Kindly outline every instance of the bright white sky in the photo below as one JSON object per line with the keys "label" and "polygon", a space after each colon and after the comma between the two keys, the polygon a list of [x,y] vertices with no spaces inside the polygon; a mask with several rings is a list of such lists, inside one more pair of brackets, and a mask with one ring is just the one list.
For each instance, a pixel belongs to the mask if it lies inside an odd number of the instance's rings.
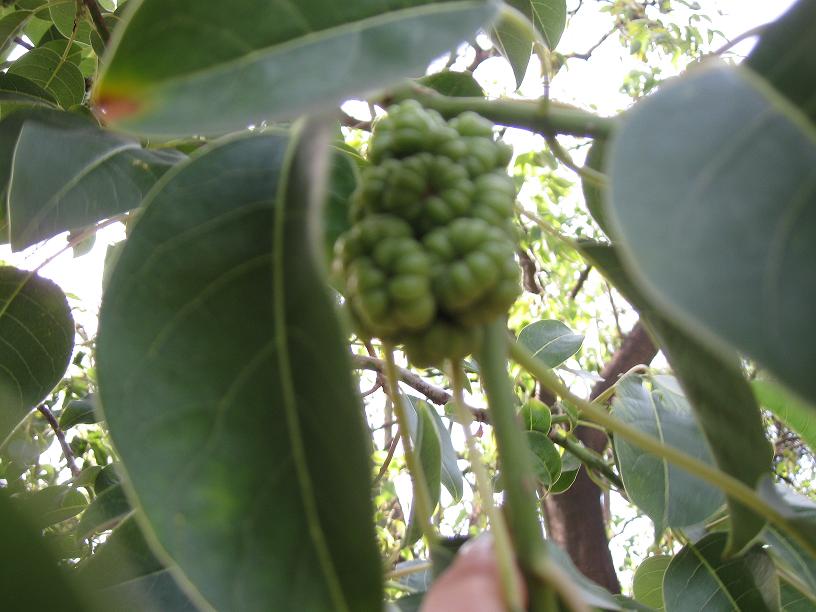
{"label": "bright white sky", "polygon": [[[644,67],[620,47],[617,35],[613,35],[595,52],[589,61],[573,60],[561,71],[550,87],[552,99],[594,109],[603,114],[613,115],[628,106],[630,99],[618,90],[628,71]],[[55,258],[39,272],[43,275],[54,280],[69,294],[78,297],[72,301],[76,319],[91,333],[95,332],[105,254],[108,246],[124,238],[124,228],[118,224],[98,232],[95,246],[88,255],[74,259],[70,250]],[[718,48],[728,40],[756,26],[772,21],[793,4],[793,0],[701,0],[704,10],[713,17],[711,27],[724,33],[725,38],[715,37],[710,50]],[[585,5],[565,33],[559,47],[561,52],[585,52],[611,28],[610,16],[595,9],[604,4],[595,0],[585,0]],[[491,58],[481,65],[475,76],[491,96],[515,95],[512,73],[502,58]],[[20,253],[12,254],[7,246],[0,247],[0,260],[25,269],[34,269],[65,247],[64,235]],[[648,519],[638,519],[630,522],[611,543],[616,565],[621,569],[624,553],[621,541],[634,537],[634,551],[645,554],[653,539],[651,523]],[[508,130],[504,136],[519,150],[540,149],[544,141],[519,130]],[[519,93],[525,97],[539,97],[543,92],[543,85],[538,76],[538,65],[533,61]],[[612,514],[624,521],[635,516],[635,510],[618,496],[612,496]],[[660,64],[664,75],[679,74],[685,66],[673,66],[668,59]],[[682,24],[690,13],[674,0],[679,12],[666,18]],[[410,485],[407,478],[397,483],[402,500],[410,500]],[[744,56],[754,44],[752,40],[734,48],[736,56]],[[344,108],[349,112],[367,114],[367,107],[351,104]],[[631,579],[631,570],[622,570],[621,581],[626,585]],[[448,518],[453,524],[459,510],[453,509]],[[571,9],[578,0],[568,0]],[[462,439],[454,439],[457,446],[462,443]],[[449,499],[443,491],[443,501]]]}

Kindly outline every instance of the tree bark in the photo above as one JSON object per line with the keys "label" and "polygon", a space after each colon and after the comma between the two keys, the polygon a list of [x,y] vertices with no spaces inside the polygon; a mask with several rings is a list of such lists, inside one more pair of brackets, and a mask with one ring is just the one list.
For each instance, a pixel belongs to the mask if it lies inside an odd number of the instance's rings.
{"label": "tree bark", "polygon": [[[601,499],[602,492],[587,475],[585,470],[581,469],[572,487],[565,493],[544,499],[544,506],[548,535],[555,543],[569,554],[576,566],[584,575],[614,593],[620,593],[620,584],[617,577],[611,555]],[[605,366],[601,375],[605,379],[593,387],[591,395],[593,400],[615,383],[620,376],[636,365],[649,364],[658,351],[644,327],[640,322],[635,325],[609,363]],[[587,447],[602,453],[608,442],[607,436],[598,429],[579,427],[576,431],[577,436]],[[539,399],[551,405],[553,398],[540,393]]]}

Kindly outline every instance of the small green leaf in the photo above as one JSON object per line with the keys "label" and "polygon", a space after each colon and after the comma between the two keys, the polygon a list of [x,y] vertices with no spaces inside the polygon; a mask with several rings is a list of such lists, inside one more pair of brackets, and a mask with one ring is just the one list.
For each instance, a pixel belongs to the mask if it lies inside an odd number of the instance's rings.
{"label": "small green leaf", "polygon": [[576,457],[569,453],[564,453],[561,457],[562,464],[561,473],[556,481],[548,488],[548,493],[553,494],[559,494],[569,490],[575,481],[582,464]]}
{"label": "small green leaf", "polygon": [[56,2],[49,7],[49,11],[51,19],[55,26],[64,37],[85,44],[90,44],[90,38],[92,27],[86,18],[80,18],[77,22],[77,4],[76,0],[65,0]]}
{"label": "small green leaf", "polygon": [[550,368],[556,367],[578,352],[584,340],[583,336],[575,333],[564,324],[555,320],[542,320],[530,324],[523,328],[519,334],[518,341],[523,345]]}
{"label": "small green leaf", "polygon": [[[297,4],[259,0],[234,0],[230,3],[198,0],[140,0],[133,3],[111,46],[110,57],[95,89],[95,102],[119,127],[148,135],[214,134],[243,129],[250,124],[291,117],[336,105],[341,100],[391,85],[405,77],[422,75],[429,61],[473,34],[496,14],[496,3],[488,0],[388,0],[327,5],[321,1]],[[303,79],[302,75],[323,75],[319,78]],[[166,33],[172,24],[172,36]]]}
{"label": "small green leaf", "polygon": [[87,397],[69,402],[60,414],[59,424],[61,429],[66,430],[79,424],[91,424],[99,422],[99,418],[95,410],[95,405],[93,395]]}
{"label": "small green leaf", "polygon": [[554,444],[547,435],[538,431],[528,431],[526,433],[529,446],[533,456],[533,468],[538,479],[541,485],[548,488],[557,481],[561,473],[562,465],[561,456]]}
{"label": "small green leaf", "polygon": [[665,555],[657,555],[646,559],[638,566],[633,579],[633,595],[636,600],[659,611],[664,610],[663,591],[663,579],[668,566],[673,557]]}
{"label": "small green leaf", "polygon": [[323,215],[324,222],[325,250],[326,260],[331,263],[334,253],[334,245],[338,238],[351,227],[349,213],[351,195],[355,190],[359,176],[358,166],[352,152],[339,143],[332,148],[331,163],[331,169],[328,184],[326,202]]}
{"label": "small green leaf", "polygon": [[0,352],[0,447],[16,426],[58,383],[68,367],[74,344],[74,325],[65,295],[57,285],[32,273],[10,267],[0,267],[0,335],[6,348]]}
{"label": "small green leaf", "polygon": [[[702,521],[713,514],[724,502],[724,497],[718,489],[698,479],[686,471],[676,467],[666,460],[652,455],[616,436],[614,445],[622,479],[631,500],[653,520],[658,534],[668,527],[686,527]],[[613,407],[615,416],[625,422],[675,448],[706,463],[713,463],[711,452],[686,400],[679,392],[673,379],[667,377],[664,385],[657,376],[654,382],[654,389],[651,393],[644,388],[637,377],[626,377],[618,383]]]}
{"label": "small green leaf", "polygon": [[63,60],[59,54],[49,48],[36,48],[26,53],[12,64],[8,70],[9,75],[17,75],[29,79],[51,94],[60,106],[67,109],[82,102],[85,94],[85,83],[83,75],[75,64]]}
{"label": "small green leaf", "polygon": [[327,150],[309,126],[298,139],[276,131],[222,141],[202,150],[164,176],[151,193],[112,273],[101,309],[97,361],[101,406],[139,507],[155,541],[211,606],[220,609],[378,612],[382,607],[381,570],[375,539],[370,493],[369,437],[363,419],[342,332],[315,253],[304,246],[319,232],[319,182],[313,173]]}
{"label": "small green leaf", "polygon": [[[407,402],[415,411],[409,420],[411,429],[410,433],[415,451],[419,458],[425,478],[431,507],[432,514],[439,502],[441,481],[441,467],[442,461],[440,436],[431,412],[434,412],[426,402],[420,400],[416,402]],[[416,504],[412,503],[411,509],[403,542],[404,546],[414,544],[423,534],[415,513]],[[414,492],[413,499],[418,498]]]}
{"label": "small green leaf", "polygon": [[[145,150],[136,142],[91,125],[71,128],[59,127],[30,120],[22,127],[14,154],[8,195],[9,229],[12,248],[19,250],[67,230],[81,228],[99,220],[136,208],[152,186],[166,171],[186,157],[174,150]],[[44,166],[50,168],[48,173],[41,172]]]}
{"label": "small green leaf", "polygon": [[110,529],[121,522],[126,516],[132,512],[132,508],[126,496],[122,485],[118,484],[110,487],[99,493],[87,507],[82,515],[76,530],[77,539],[85,539],[98,532]]}
{"label": "small green leaf", "polygon": [[442,95],[456,97],[484,97],[484,92],[479,84],[470,72],[462,72],[447,70],[446,70],[426,76],[417,80],[420,84],[434,90]]}
{"label": "small green leaf", "polygon": [[429,410],[435,422],[437,432],[440,438],[441,446],[441,483],[449,492],[455,503],[461,502],[464,491],[464,482],[461,470],[458,465],[458,455],[453,445],[450,434],[441,417],[436,410],[429,406]]}
{"label": "small green leaf", "polygon": [[723,559],[727,537],[724,533],[714,533],[695,543],[686,545],[670,562],[663,579],[663,593],[666,612],[686,612],[690,610],[705,610],[709,612],[771,612],[779,609],[779,584],[773,563],[765,550],[758,545],[741,556]]}
{"label": "small green leaf", "polygon": [[560,40],[566,25],[567,9],[565,0],[504,0],[510,5],[528,18],[534,25],[550,50],[554,50],[558,44]]}
{"label": "small green leaf", "polygon": [[513,11],[505,10],[501,15],[491,31],[491,38],[496,46],[511,66],[515,80],[516,88],[520,87],[526,73],[531,57],[533,46],[536,40],[536,33],[529,20],[525,19],[519,14]]}

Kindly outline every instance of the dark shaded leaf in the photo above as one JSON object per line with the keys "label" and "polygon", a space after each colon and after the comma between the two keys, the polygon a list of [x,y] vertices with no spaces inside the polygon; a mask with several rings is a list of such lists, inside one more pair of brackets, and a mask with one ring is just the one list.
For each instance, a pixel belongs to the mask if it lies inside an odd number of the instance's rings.
{"label": "dark shaded leaf", "polygon": [[95,411],[94,395],[90,395],[82,399],[73,400],[67,404],[60,414],[59,424],[61,429],[66,430],[79,424],[91,424],[96,423],[100,420]]}
{"label": "dark shaded leaf", "polygon": [[98,532],[110,529],[121,522],[123,518],[133,511],[121,483],[105,489],[97,495],[87,507],[83,513],[76,530],[76,534],[79,539],[85,539]]}
{"label": "dark shaded leaf", "polygon": [[58,610],[62,612],[88,612],[90,609],[57,566],[55,558],[35,529],[22,519],[22,515],[4,492],[0,490],[0,539],[3,543],[3,556],[0,562],[0,591],[3,595],[3,608],[10,610]]}

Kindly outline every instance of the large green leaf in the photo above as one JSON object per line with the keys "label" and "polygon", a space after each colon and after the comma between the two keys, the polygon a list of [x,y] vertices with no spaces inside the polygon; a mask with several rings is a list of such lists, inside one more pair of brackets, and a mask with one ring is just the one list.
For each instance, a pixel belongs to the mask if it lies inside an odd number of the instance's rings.
{"label": "large green leaf", "polygon": [[795,396],[770,380],[752,380],[751,385],[759,402],[763,407],[771,412],[788,427],[795,432],[812,451],[816,452],[816,422],[812,407],[805,404]]}
{"label": "large green leaf", "polygon": [[0,267],[0,378],[0,447],[16,426],[58,383],[67,369],[74,345],[74,324],[65,295],[57,285],[32,273],[11,267]]}
{"label": "large green leaf", "polygon": [[57,102],[53,95],[30,79],[17,75],[6,73],[0,73],[0,102],[3,116],[7,115],[10,106],[36,106],[57,107]]}
{"label": "large green leaf", "polygon": [[90,610],[57,565],[53,554],[44,543],[39,533],[24,520],[4,491],[0,491],[0,538],[3,544],[3,553],[0,563],[0,590],[2,594],[3,608],[7,610],[58,610],[62,612],[81,612]]}
{"label": "large green leaf", "polygon": [[121,523],[101,546],[95,550],[94,554],[78,565],[76,569],[76,576],[80,584],[99,604],[100,609],[117,610],[138,610],[142,612],[192,612],[200,610],[179,587],[171,572],[155,555],[148,544],[135,517],[130,517]]}
{"label": "large green leaf", "polygon": [[722,349],[732,346],[756,359],[781,381],[808,399],[816,401],[816,380],[811,369],[816,360],[816,324],[811,307],[816,299],[816,209],[816,130],[800,112],[745,68],[713,67],[694,71],[634,107],[624,122],[611,148],[611,216],[625,261],[654,299],[666,308],[683,326],[709,345]]}
{"label": "large green leaf", "polygon": [[[653,520],[658,534],[668,527],[685,527],[701,522],[713,514],[726,501],[719,490],[663,459],[652,455],[616,436],[614,444],[622,479],[631,500]],[[656,377],[653,392],[647,391],[637,377],[626,377],[618,383],[614,405],[615,416],[642,431],[706,463],[713,463],[711,452],[694,418],[691,407],[679,390],[671,386],[673,380],[669,376],[663,385]]]}
{"label": "large green leaf", "polygon": [[[436,422],[431,413],[435,412],[425,401],[409,401],[413,409],[409,413],[409,417],[410,434],[415,452],[418,456],[424,475],[431,507],[429,511],[434,512],[439,501],[441,481],[442,452],[440,434],[436,426]],[[404,545],[411,545],[422,537],[422,528],[416,515],[416,504],[412,502],[410,513],[403,542]],[[416,492],[413,493],[413,501],[417,498]]]}
{"label": "large green leaf", "polygon": [[548,488],[558,481],[561,473],[562,465],[561,456],[554,444],[547,435],[538,431],[525,431],[532,456],[533,469],[541,485]]}
{"label": "large green leaf", "polygon": [[408,76],[421,76],[430,60],[472,34],[493,16],[497,8],[492,0],[361,0],[339,3],[328,0],[233,0],[228,3],[216,0],[131,0],[126,21],[112,40],[111,55],[95,92],[96,104],[122,128],[146,134],[171,135],[230,132],[265,120],[285,118],[333,105],[350,96],[364,94]]}
{"label": "large green leaf", "polygon": [[639,602],[660,611],[664,610],[663,589],[663,579],[667,568],[673,557],[665,555],[657,555],[645,559],[638,567],[635,573],[632,586],[634,598]]}
{"label": "large green leaf", "polygon": [[8,193],[9,232],[12,248],[19,250],[64,231],[83,227],[101,219],[125,212],[138,206],[147,192],[161,175],[185,156],[174,150],[144,150],[139,143],[91,125],[84,127],[60,127],[30,120],[22,127],[14,154]]}
{"label": "large green leaf", "polygon": [[318,230],[309,225],[320,217],[314,208],[320,183],[311,172],[323,156],[309,130],[287,156],[288,135],[273,133],[227,141],[206,149],[166,175],[155,188],[122,251],[103,300],[98,341],[98,373],[102,408],[131,484],[134,506],[142,508],[155,540],[213,607],[222,610],[269,610],[273,609],[373,611],[381,607],[381,569],[373,532],[368,437],[332,297],[319,273],[318,254],[307,247]]}
{"label": "large green leaf", "polygon": [[663,592],[666,612],[687,612],[691,610],[704,610],[708,612],[771,612],[779,609],[779,585],[773,563],[765,550],[758,546],[751,549],[742,556],[724,559],[723,554],[726,544],[726,534],[714,533],[695,543],[689,543],[671,560],[663,579]]}
{"label": "large green leaf", "polygon": [[584,340],[583,336],[574,332],[562,322],[555,320],[541,320],[530,324],[523,328],[519,334],[518,341],[523,345],[550,368],[556,367],[578,352]]}
{"label": "large green leaf", "polygon": [[44,528],[60,523],[81,513],[88,505],[88,501],[84,495],[70,485],[52,485],[33,491],[29,491],[16,495],[12,498],[16,505],[34,526]]}
{"label": "large green leaf", "polygon": [[52,49],[41,47],[28,52],[13,63],[8,70],[9,74],[16,75],[29,79],[52,95],[60,106],[67,109],[82,102],[85,92],[85,82],[82,74],[77,66],[69,61],[63,59],[61,55]]}
{"label": "large green leaf", "polygon": [[765,78],[780,92],[801,108],[802,112],[809,116],[812,122],[816,122],[816,84],[813,79],[801,76],[816,74],[816,4],[811,0],[799,0],[796,5],[770,27],[764,30],[760,40],[745,63]]}
{"label": "large green leaf", "polygon": [[[623,266],[614,247],[587,242],[581,245],[582,252],[616,287],[639,312],[642,318],[659,338],[661,347],[666,354],[692,408],[720,469],[754,489],[769,471],[772,451],[765,435],[761,414],[751,389],[741,372],[735,355],[728,359],[713,352],[687,334],[664,316],[644,294],[631,275]],[[764,521],[737,501],[729,498],[730,530],[729,553],[737,552],[749,545],[763,527]]]}

